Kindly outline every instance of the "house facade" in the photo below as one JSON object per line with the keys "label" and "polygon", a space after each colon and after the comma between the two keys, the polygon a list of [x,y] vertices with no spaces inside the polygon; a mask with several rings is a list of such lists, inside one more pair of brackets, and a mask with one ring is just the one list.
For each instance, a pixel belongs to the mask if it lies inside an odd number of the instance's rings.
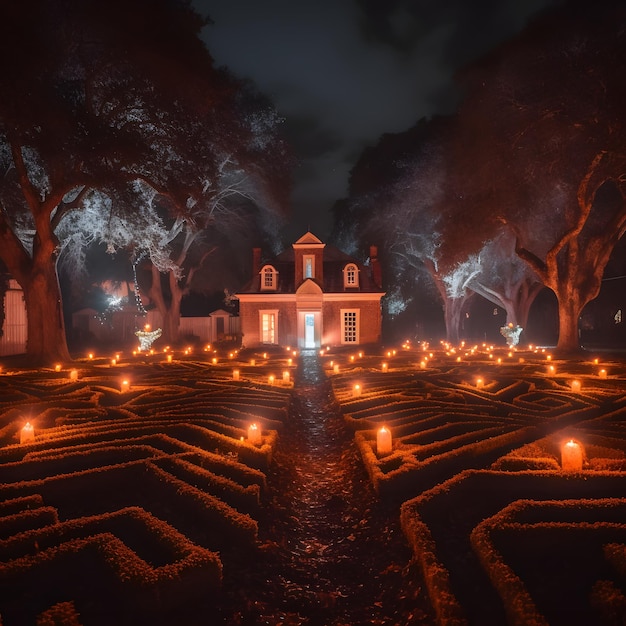
{"label": "house facade", "polygon": [[381,338],[381,299],[383,295],[380,269],[375,246],[370,248],[370,262],[367,266],[332,246],[327,245],[308,231],[287,250],[276,257],[263,263],[260,248],[253,249],[253,278],[236,296],[239,301],[242,341],[244,347],[267,345],[295,346],[306,349],[324,346],[354,345],[378,343]]}

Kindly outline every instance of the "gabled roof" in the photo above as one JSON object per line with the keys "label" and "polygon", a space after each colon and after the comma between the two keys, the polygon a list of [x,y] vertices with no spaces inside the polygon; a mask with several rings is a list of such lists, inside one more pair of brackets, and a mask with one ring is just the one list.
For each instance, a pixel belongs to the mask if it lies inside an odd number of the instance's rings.
{"label": "gabled roof", "polygon": [[[323,247],[323,283],[320,287],[324,293],[381,293],[381,289],[374,283],[371,274],[371,268],[333,246],[322,242],[312,233],[306,232],[297,242],[274,258],[264,260],[260,267],[270,265],[277,271],[278,284],[276,290],[260,290],[260,275],[256,275],[238,292],[242,294],[264,293],[268,295],[275,294],[294,294],[297,287],[295,283],[295,254],[294,247],[304,247],[309,246],[318,248]],[[355,264],[359,272],[359,286],[355,288],[345,288],[343,270],[348,263]]]}
{"label": "gabled roof", "polygon": [[293,246],[312,245],[317,246],[321,245],[324,246],[325,244],[318,238],[314,234],[308,231],[294,243]]}

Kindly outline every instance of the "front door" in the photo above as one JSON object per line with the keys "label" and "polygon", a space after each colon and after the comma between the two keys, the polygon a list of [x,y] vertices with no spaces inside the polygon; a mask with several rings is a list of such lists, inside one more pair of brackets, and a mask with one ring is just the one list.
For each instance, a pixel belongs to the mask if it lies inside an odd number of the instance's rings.
{"label": "front door", "polygon": [[315,339],[315,317],[313,313],[305,313],[304,336],[304,348],[316,348]]}

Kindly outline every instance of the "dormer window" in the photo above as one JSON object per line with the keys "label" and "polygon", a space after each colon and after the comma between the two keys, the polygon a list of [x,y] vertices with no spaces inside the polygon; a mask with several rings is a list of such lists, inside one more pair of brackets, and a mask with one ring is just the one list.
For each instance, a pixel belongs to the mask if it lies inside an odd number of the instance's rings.
{"label": "dormer window", "polygon": [[315,278],[315,259],[314,255],[303,255],[303,273],[304,279]]}
{"label": "dormer window", "polygon": [[345,266],[343,271],[344,275],[344,288],[358,288],[359,284],[358,269],[354,263],[350,263]]}
{"label": "dormer window", "polygon": [[267,265],[262,268],[261,273],[261,290],[275,290],[277,287],[277,272],[275,268],[271,265]]}

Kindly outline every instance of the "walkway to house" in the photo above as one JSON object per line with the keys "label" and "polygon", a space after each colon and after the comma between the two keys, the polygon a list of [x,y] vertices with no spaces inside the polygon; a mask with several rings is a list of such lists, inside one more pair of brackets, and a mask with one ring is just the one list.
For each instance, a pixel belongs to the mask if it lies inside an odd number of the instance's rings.
{"label": "walkway to house", "polygon": [[294,396],[289,421],[281,436],[268,480],[270,491],[265,517],[260,524],[261,555],[254,559],[241,558],[241,572],[225,572],[224,624],[350,625],[365,624],[428,624],[423,593],[407,576],[411,556],[400,529],[398,504],[381,505],[372,489],[353,441],[353,435],[345,426],[315,351],[301,354],[295,378]]}

